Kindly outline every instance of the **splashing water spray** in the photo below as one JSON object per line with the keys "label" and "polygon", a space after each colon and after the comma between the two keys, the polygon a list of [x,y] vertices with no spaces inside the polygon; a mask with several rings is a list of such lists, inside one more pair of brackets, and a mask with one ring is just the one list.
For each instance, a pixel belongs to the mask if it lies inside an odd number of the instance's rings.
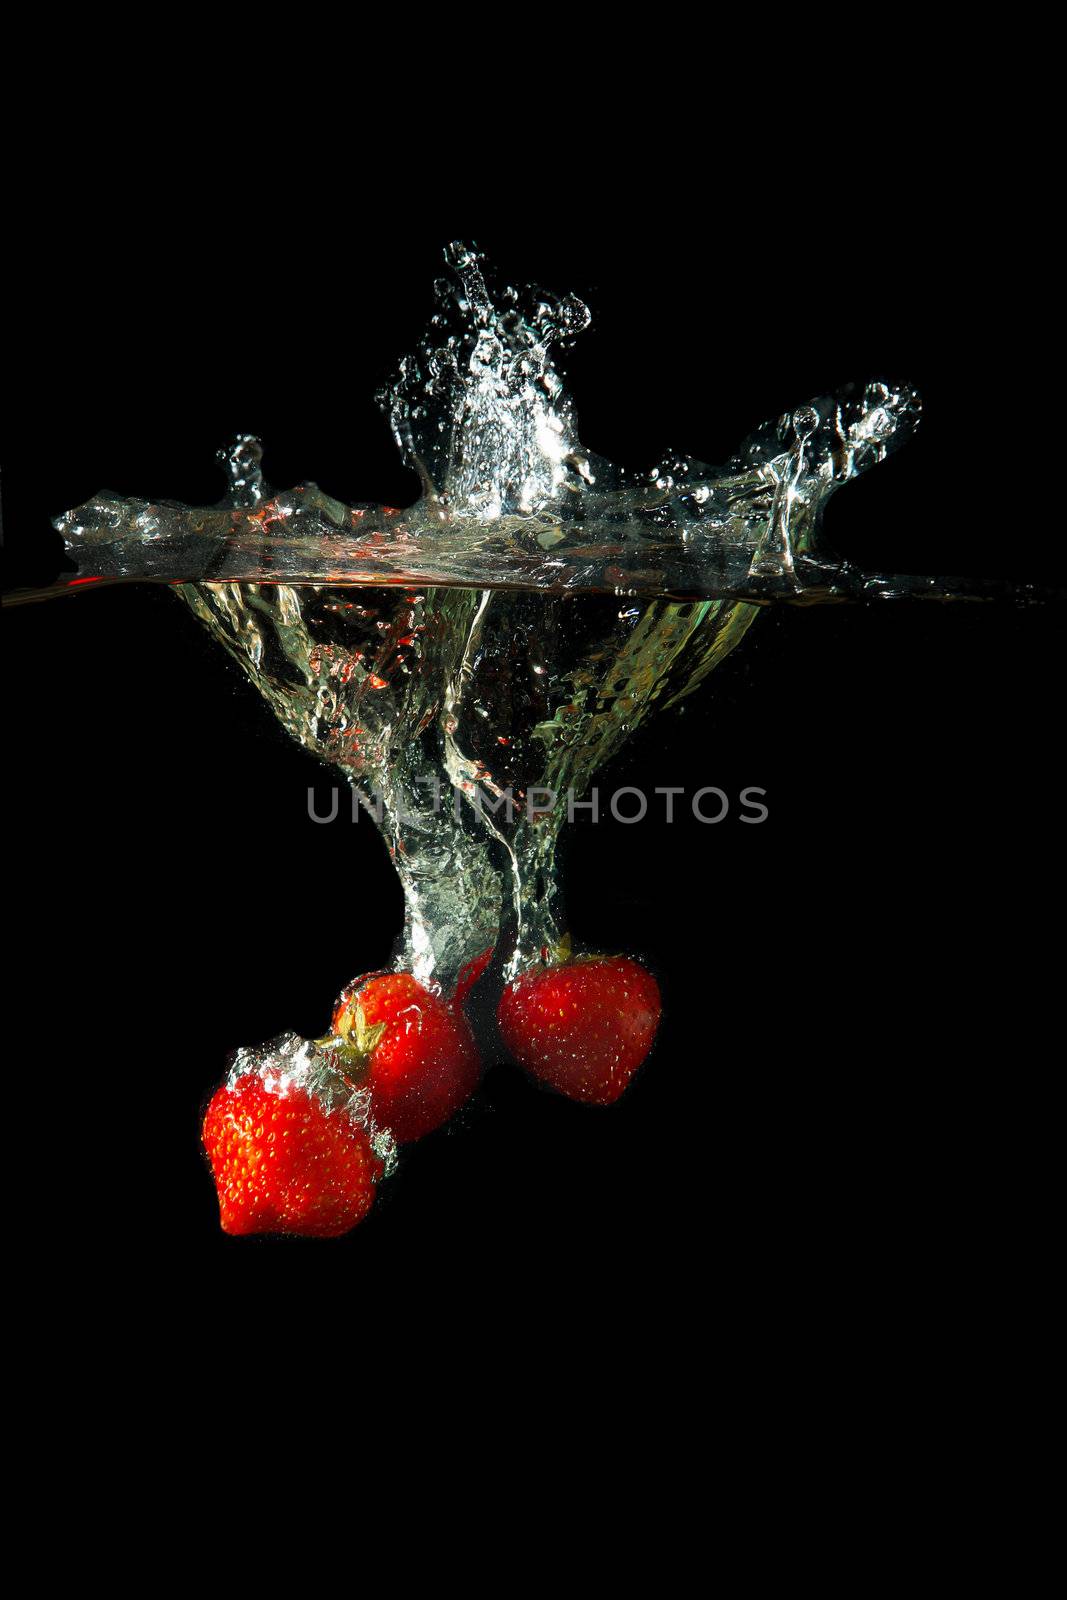
{"label": "splashing water spray", "polygon": [[832,493],[906,440],[919,421],[918,395],[880,381],[815,400],[759,429],[722,468],[677,457],[635,476],[584,450],[554,358],[590,321],[576,297],[492,287],[476,251],[452,245],[428,333],[379,398],[423,492],[410,509],[342,505],[310,482],[277,494],[264,482],[259,441],[242,435],[221,456],[230,483],[226,500],[207,509],[100,495],[56,521],[79,572],[49,589],[6,597],[16,602],[132,581],[166,581],[237,661],[293,737],[344,774],[373,813],[405,892],[405,924],[388,969],[354,979],[336,1002],[329,1033],[312,1041],[291,1034],[237,1054],[205,1117],[204,1136],[227,1232],[345,1233],[364,1217],[401,1144],[439,1127],[476,1088],[481,1065],[471,1015],[490,1024],[518,1063],[565,1095],[595,1105],[616,1100],[651,1049],[661,1013],[657,983],[637,960],[572,951],[556,865],[561,824],[600,768],[655,709],[676,705],[732,650],[768,603],[907,597],[963,598],[1006,591],[964,580],[872,575],[833,559],[819,548],[821,510]]}

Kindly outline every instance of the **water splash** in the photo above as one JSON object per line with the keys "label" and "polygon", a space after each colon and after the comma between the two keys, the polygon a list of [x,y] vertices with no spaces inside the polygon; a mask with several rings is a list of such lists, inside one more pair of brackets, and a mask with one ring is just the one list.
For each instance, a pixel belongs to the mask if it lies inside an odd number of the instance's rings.
{"label": "water splash", "polygon": [[574,296],[496,286],[477,251],[455,244],[446,253],[451,273],[435,285],[436,308],[425,336],[379,397],[401,452],[419,475],[423,494],[407,511],[366,504],[347,507],[310,482],[275,493],[263,481],[259,441],[242,435],[225,455],[232,490],[223,505],[195,508],[101,494],[56,520],[80,571],[66,586],[128,580],[349,585],[425,585],[626,595],[676,599],[786,600],[980,592],[981,586],[932,578],[867,575],[819,548],[819,524],[828,497],[910,437],[919,419],[919,398],[909,386],[876,382],[816,399],[760,427],[721,468],[678,456],[641,475],[629,473],[584,448],[556,359],[590,321],[587,307]]}
{"label": "water splash", "polygon": [[491,521],[555,508],[563,519],[575,509],[566,499],[592,480],[588,459],[579,445],[573,409],[553,360],[554,349],[571,341],[591,320],[587,307],[572,294],[561,299],[542,292],[506,287],[496,299],[489,293],[482,258],[468,246],[453,243],[444,254],[454,274],[435,283],[436,311],[416,352],[402,359],[395,380],[378,395],[404,459],[418,472],[426,499],[454,517]]}
{"label": "water splash", "polygon": [[[371,783],[382,805],[376,816],[405,889],[406,925],[394,964],[450,988],[460,968],[490,945],[507,946],[510,973],[562,942],[566,925],[554,855],[567,805],[652,712],[689,694],[741,639],[766,603],[905,597],[964,598],[1009,592],[980,582],[871,574],[833,558],[820,544],[821,515],[829,496],[908,439],[919,421],[920,399],[908,385],[873,382],[804,404],[761,427],[719,468],[680,456],[636,476],[583,449],[557,357],[590,321],[577,298],[496,286],[477,251],[457,244],[445,253],[451,273],[435,286],[436,308],[426,335],[379,398],[401,451],[419,475],[423,493],[409,510],[340,503],[309,482],[277,493],[264,481],[260,442],[244,434],[221,454],[230,490],[220,505],[199,508],[101,494],[56,521],[79,572],[45,593],[86,592],[107,582],[169,582],[242,667],[291,734],[359,786]],[[554,793],[555,806],[532,815],[522,801],[533,788]],[[440,804],[441,784],[454,784],[463,802]]]}

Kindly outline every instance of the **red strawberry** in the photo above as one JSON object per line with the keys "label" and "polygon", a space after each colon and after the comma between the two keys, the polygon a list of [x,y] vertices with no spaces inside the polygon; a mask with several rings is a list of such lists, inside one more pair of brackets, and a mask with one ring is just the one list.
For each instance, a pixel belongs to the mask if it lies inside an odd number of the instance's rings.
{"label": "red strawberry", "polygon": [[333,1027],[357,1059],[361,1057],[374,1118],[401,1142],[416,1140],[444,1123],[470,1095],[478,1082],[480,1062],[470,1027],[459,1008],[421,985],[410,973],[402,972],[358,980],[342,994],[334,1014]]}
{"label": "red strawberry", "polygon": [[658,986],[651,974],[634,960],[618,956],[580,959],[523,973],[505,989],[497,1014],[503,1040],[523,1067],[567,1096],[585,1103],[607,1105],[618,1099],[651,1047],[662,1011]]}
{"label": "red strawberry", "polygon": [[266,1066],[253,1063],[216,1092],[204,1117],[203,1138],[218,1192],[222,1229],[229,1234],[276,1232],[321,1237],[335,1237],[353,1228],[369,1211],[382,1167],[368,1133],[352,1109],[352,1090],[319,1062],[318,1076],[273,1070],[269,1057]]}

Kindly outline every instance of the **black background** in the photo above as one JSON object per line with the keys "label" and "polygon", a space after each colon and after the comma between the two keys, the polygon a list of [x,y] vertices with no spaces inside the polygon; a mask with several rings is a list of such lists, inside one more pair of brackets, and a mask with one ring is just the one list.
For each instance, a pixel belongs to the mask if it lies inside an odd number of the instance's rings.
{"label": "black background", "polygon": [[[653,1057],[618,1107],[592,1112],[536,1090],[513,1069],[492,1063],[478,1099],[446,1130],[408,1151],[368,1222],[340,1242],[225,1239],[198,1143],[198,1117],[231,1049],[285,1029],[317,1034],[342,983],[387,957],[401,907],[384,849],[367,823],[315,826],[307,817],[307,788],[327,794],[334,777],[284,735],[250,686],[167,590],[137,587],[4,612],[8,873],[7,1026],[15,1035],[17,1125],[49,1129],[46,1179],[31,1139],[17,1234],[56,1275],[212,1304],[268,1304],[315,1283],[352,1302],[446,1321],[468,1307],[566,1328],[576,1306],[626,1302],[697,1338],[704,1294],[768,1330],[833,1304],[846,1339],[877,1325],[907,1338],[982,1302],[991,1255],[1009,1271],[1002,1216],[1052,973],[1044,916],[1058,898],[1058,779],[1051,736],[1062,692],[1061,612],[1004,605],[783,608],[764,616],[684,710],[653,721],[600,779],[603,792],[619,783],[766,788],[768,823],[576,825],[566,861],[573,932],[587,947],[639,953],[661,978],[666,1013]],[[852,378],[901,377],[920,386],[927,406],[919,438],[835,499],[825,521],[831,543],[874,568],[1054,580],[1051,558],[1008,528],[982,473],[987,441],[973,309],[962,292],[982,223],[969,191],[922,184],[913,169],[872,186],[834,181],[830,206],[785,157],[707,199],[683,183],[639,185],[626,203],[585,184],[532,220],[462,191],[431,221],[419,199],[283,185],[230,208],[240,177],[223,162],[212,193],[185,183],[178,163],[148,189],[114,195],[89,174],[61,212],[24,230],[2,462],[7,585],[50,580],[62,557],[48,519],[100,489],[204,504],[223,492],[213,453],[237,429],[261,434],[273,484],[313,479],[339,498],[404,504],[416,495],[371,397],[424,324],[443,242],[472,235],[510,280],[536,280],[586,297],[594,319],[565,362],[587,445],[639,467],[673,447],[715,462],[763,419]]]}

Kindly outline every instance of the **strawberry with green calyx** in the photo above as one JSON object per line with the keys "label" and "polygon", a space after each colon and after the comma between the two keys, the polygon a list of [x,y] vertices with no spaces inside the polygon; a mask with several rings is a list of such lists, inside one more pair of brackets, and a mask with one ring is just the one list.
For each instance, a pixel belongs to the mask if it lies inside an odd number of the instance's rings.
{"label": "strawberry with green calyx", "polygon": [[335,1008],[332,1026],[338,1042],[334,1052],[347,1075],[367,1089],[375,1123],[390,1129],[400,1143],[417,1140],[447,1121],[477,1086],[481,1064],[469,1024],[456,1001],[448,1002],[404,971],[358,979],[343,992]]}
{"label": "strawberry with green calyx", "polygon": [[217,1188],[222,1229],[229,1234],[280,1233],[333,1238],[354,1228],[371,1209],[377,1181],[395,1160],[395,1145],[389,1134],[377,1131],[369,1114],[369,1097],[349,1082],[326,1050],[289,1034],[258,1051],[239,1051],[226,1082],[212,1097],[203,1123],[203,1140]]}
{"label": "strawberry with green calyx", "polygon": [[568,1097],[588,1104],[607,1105],[618,1099],[652,1047],[662,1010],[656,979],[636,961],[622,956],[569,956],[569,941],[561,950],[564,960],[531,968],[507,984],[497,1012],[501,1036],[514,1057],[530,1073]]}

